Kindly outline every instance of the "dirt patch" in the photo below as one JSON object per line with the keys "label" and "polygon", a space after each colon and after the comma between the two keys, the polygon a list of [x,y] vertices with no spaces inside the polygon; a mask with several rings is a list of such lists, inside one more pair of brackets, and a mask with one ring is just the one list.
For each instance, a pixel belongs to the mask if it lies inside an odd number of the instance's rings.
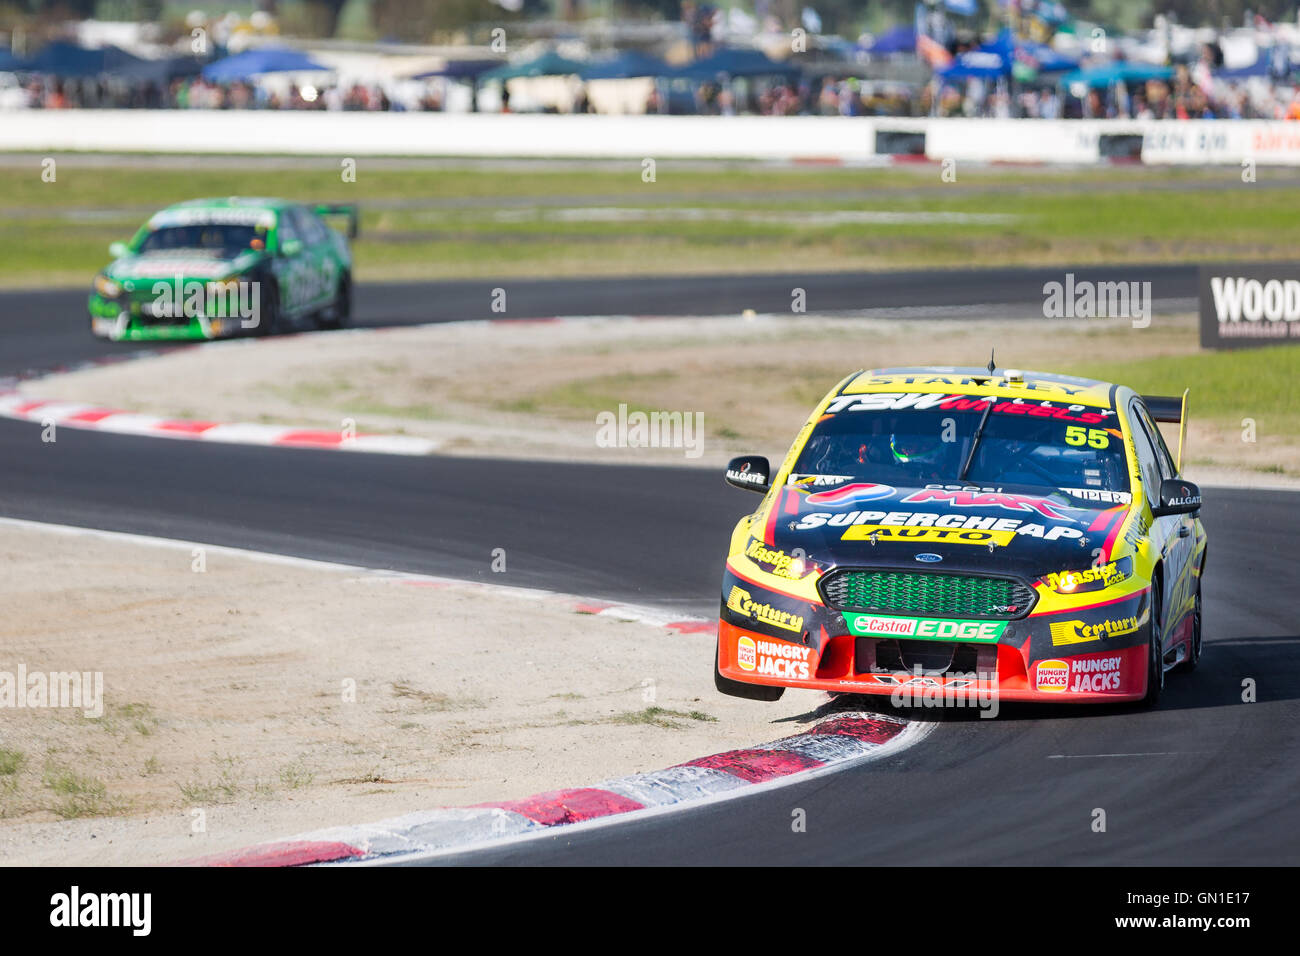
{"label": "dirt patch", "polygon": [[377,820],[406,812],[510,798],[659,767],[799,732],[800,720],[827,700],[823,694],[790,690],[778,705],[724,698],[712,688],[713,637],[573,612],[567,604],[463,585],[419,586],[395,577],[302,566],[210,548],[198,555],[187,545],[165,546],[3,523],[0,527],[0,673],[102,672],[102,714],[71,707],[0,709],[0,864],[145,864],[190,857],[328,826]]}
{"label": "dirt patch", "polygon": [[[532,323],[466,323],[220,343],[152,359],[49,377],[24,387],[35,396],[93,403],[174,417],[274,423],[416,435],[438,440],[444,453],[586,461],[717,466],[736,453],[756,452],[778,459],[813,404],[844,375],[858,368],[924,364],[984,366],[994,349],[1002,366],[1060,370],[1062,361],[1170,359],[1198,352],[1195,316],[1158,317],[1151,327],[1136,334],[1127,320],[1015,320],[776,316],[638,321],[611,319]],[[1240,419],[1198,417],[1194,412],[1189,426],[1188,473],[1193,479],[1241,484],[1295,484],[1300,473],[1300,441],[1265,430],[1255,443],[1242,442]],[[621,405],[627,413],[661,411],[703,416],[703,439],[696,453],[683,430],[665,447],[609,447],[596,421],[601,413],[618,417]]]}

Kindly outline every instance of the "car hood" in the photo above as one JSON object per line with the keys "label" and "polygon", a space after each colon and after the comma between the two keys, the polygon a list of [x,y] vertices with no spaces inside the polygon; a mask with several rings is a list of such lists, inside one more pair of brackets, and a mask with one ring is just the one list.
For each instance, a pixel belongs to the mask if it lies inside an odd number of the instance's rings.
{"label": "car hood", "polygon": [[104,272],[114,281],[174,279],[178,276],[187,279],[207,280],[218,279],[243,272],[258,262],[266,253],[248,250],[233,257],[227,257],[215,252],[200,250],[175,250],[162,252],[151,252],[129,255],[115,261]]}
{"label": "car hood", "polygon": [[1130,505],[1122,501],[1083,501],[1063,492],[941,487],[903,488],[874,484],[852,483],[830,488],[786,486],[777,491],[764,518],[764,532],[774,547],[791,554],[799,550],[825,569],[834,566],[863,566],[1011,574],[1030,580],[1051,572],[1089,567],[1096,552],[1125,518]]}

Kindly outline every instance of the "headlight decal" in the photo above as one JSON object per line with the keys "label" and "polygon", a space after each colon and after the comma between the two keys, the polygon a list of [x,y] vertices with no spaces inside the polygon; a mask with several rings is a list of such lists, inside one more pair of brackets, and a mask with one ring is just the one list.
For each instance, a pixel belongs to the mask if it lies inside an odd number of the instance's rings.
{"label": "headlight decal", "polygon": [[105,298],[116,298],[121,294],[122,290],[121,286],[116,282],[103,274],[95,275],[93,282],[94,291]]}

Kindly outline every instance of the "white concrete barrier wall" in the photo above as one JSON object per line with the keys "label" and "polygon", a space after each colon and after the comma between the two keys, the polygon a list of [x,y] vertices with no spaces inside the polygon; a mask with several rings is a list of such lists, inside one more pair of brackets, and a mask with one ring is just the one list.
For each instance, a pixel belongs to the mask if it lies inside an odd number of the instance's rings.
{"label": "white concrete barrier wall", "polygon": [[935,119],[927,121],[927,156],[934,159],[952,159],[956,161],[1085,164],[1099,162],[1098,144],[1101,133],[1141,135],[1140,123],[1080,120],[1068,121],[997,119],[978,120],[960,119]]}
{"label": "white concrete barrier wall", "polygon": [[863,162],[875,158],[873,121],[864,118],[742,116],[738,117],[395,113],[259,111],[33,111],[0,113],[0,150],[41,152],[94,151],[225,153],[273,153],[342,156],[557,157],[770,159],[775,160],[820,159]]}
{"label": "white concrete barrier wall", "polygon": [[1262,165],[1300,165],[1300,123],[1261,121],[1081,121],[857,118],[831,117],[736,117],[307,112],[283,111],[35,111],[0,112],[0,151],[47,153],[90,151],[161,153],[259,153],[334,156],[528,157],[657,159],[704,158],[865,163],[883,161],[875,152],[876,130],[924,132],[927,157],[934,160],[1074,164],[1102,162],[1097,143],[1104,134],[1143,136],[1142,161],[1154,164],[1236,164],[1250,158]]}
{"label": "white concrete barrier wall", "polygon": [[1261,165],[1300,165],[1300,122],[1239,120],[1241,121],[1197,120],[1146,123],[1142,157],[1144,162],[1154,164],[1224,164],[1239,165],[1245,160],[1252,160]]}

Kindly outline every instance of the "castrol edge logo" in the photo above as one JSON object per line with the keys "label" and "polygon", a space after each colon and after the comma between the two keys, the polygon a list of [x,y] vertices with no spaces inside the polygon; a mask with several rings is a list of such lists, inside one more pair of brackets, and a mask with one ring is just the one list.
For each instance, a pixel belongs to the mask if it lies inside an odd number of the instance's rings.
{"label": "castrol edge logo", "polygon": [[1058,659],[1038,661],[1036,668],[1036,691],[1047,693],[1061,693],[1067,691],[1069,674],[1069,666],[1066,661]]}
{"label": "castrol edge logo", "polygon": [[743,671],[754,671],[756,664],[756,647],[754,641],[746,636],[740,636],[737,641],[737,664]]}

